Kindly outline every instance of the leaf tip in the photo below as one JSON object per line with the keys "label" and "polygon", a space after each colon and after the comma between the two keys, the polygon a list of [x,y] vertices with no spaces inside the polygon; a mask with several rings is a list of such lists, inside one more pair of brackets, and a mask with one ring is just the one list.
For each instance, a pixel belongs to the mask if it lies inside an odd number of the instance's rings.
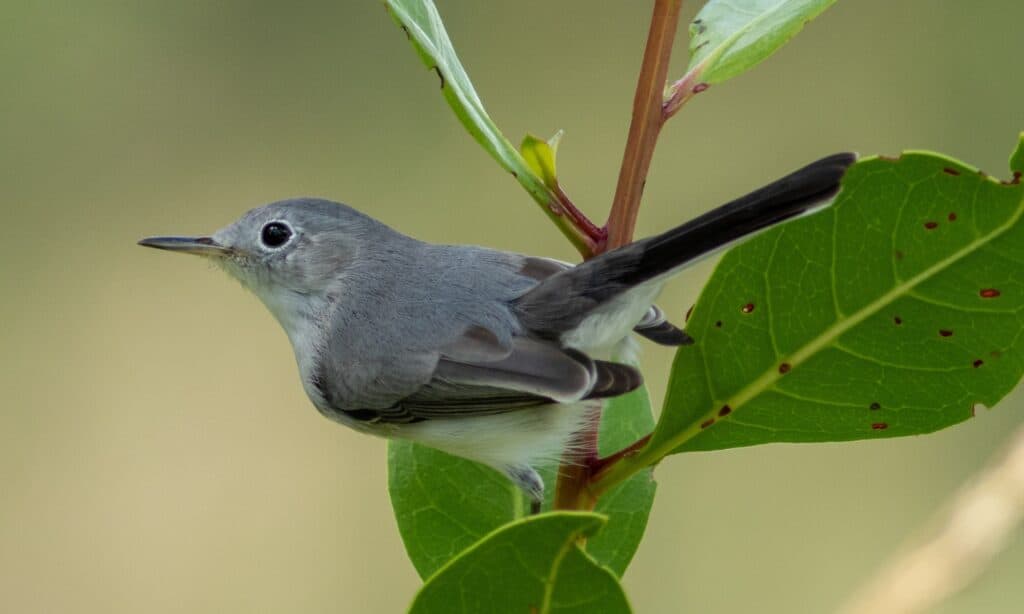
{"label": "leaf tip", "polygon": [[1015,150],[1010,159],[1010,169],[1014,174],[1015,181],[1019,182],[1021,174],[1024,173],[1024,131],[1019,134],[1018,142]]}

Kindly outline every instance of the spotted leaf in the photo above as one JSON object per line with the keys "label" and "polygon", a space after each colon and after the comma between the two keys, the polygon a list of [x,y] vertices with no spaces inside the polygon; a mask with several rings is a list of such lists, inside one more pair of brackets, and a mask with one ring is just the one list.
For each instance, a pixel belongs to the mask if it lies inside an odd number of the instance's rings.
{"label": "spotted leaf", "polygon": [[670,452],[727,448],[773,442],[811,442],[893,437],[928,433],[971,418],[978,406],[992,407],[1016,385],[1024,372],[1024,191],[1019,178],[1024,170],[1024,138],[1011,160],[1012,177],[1001,181],[963,163],[933,153],[911,152],[897,158],[874,157],[858,163],[849,170],[835,203],[829,210],[771,230],[729,252],[721,261],[695,307],[687,330],[698,342],[677,351],[664,411],[644,458],[653,459]]}

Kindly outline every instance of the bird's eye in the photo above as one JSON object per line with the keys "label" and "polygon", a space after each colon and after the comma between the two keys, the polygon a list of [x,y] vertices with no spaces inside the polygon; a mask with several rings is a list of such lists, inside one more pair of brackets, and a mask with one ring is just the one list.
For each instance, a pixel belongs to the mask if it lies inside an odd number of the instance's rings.
{"label": "bird's eye", "polygon": [[280,222],[270,222],[263,226],[261,233],[261,240],[264,245],[271,248],[278,248],[285,244],[291,237],[293,233],[289,226]]}

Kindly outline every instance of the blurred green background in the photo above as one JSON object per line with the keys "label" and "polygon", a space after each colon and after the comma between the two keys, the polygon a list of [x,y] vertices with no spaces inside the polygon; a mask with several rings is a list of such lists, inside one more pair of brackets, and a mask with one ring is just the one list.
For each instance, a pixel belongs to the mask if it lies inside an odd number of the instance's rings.
{"label": "blurred green background", "polygon": [[[11,612],[400,612],[420,584],[403,552],[385,490],[385,444],[330,424],[315,412],[303,394],[286,337],[259,302],[201,261],[143,250],[133,243],[146,234],[210,232],[253,206],[292,195],[318,195],[342,200],[424,240],[478,244],[569,259],[575,254],[525,195],[464,133],[437,92],[437,75],[424,69],[378,2],[15,2],[0,7],[0,183],[3,187],[0,387],[0,610]],[[663,132],[648,184],[639,232],[652,234],[832,151],[853,149],[869,155],[922,147],[951,154],[1001,177],[1024,120],[1024,82],[1019,78],[1024,4],[1016,0],[971,3],[861,0],[839,2],[767,63],[696,98]],[[1008,432],[1024,420],[1024,389],[992,411],[947,432],[912,439],[811,446],[778,445],[669,458],[656,472],[661,488],[644,543],[624,581],[638,612],[823,612],[838,605],[999,449]],[[582,209],[603,220],[614,190],[649,13],[649,2],[526,1],[483,3],[440,1],[452,38],[494,119],[515,142],[528,130],[544,137],[565,128],[558,166],[565,186]],[[1024,600],[1024,537],[1019,533],[983,579],[942,607],[942,612],[1010,612]],[[661,304],[677,318],[692,304],[713,262],[686,273],[666,290]],[[671,353],[647,347],[645,369],[656,401],[661,399]],[[685,67],[685,43],[680,38],[673,76]],[[698,10],[687,1],[684,23]]]}

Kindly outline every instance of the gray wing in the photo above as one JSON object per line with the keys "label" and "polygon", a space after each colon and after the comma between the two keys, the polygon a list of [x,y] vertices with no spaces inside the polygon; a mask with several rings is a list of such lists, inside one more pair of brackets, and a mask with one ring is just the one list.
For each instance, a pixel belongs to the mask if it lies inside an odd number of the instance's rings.
{"label": "gray wing", "polygon": [[474,326],[465,331],[457,340],[442,350],[430,380],[414,392],[387,408],[349,411],[350,416],[373,422],[406,423],[435,418],[503,413],[555,402],[565,403],[620,395],[639,387],[643,376],[632,366],[595,360],[576,350],[561,348],[555,342],[516,336],[503,345],[494,334],[482,327]]}
{"label": "gray wing", "polygon": [[307,378],[319,408],[358,420],[378,422],[407,422],[445,416],[501,413],[532,406],[622,394],[640,385],[640,374],[632,367],[593,360],[584,354],[524,330],[513,311],[513,301],[538,283],[529,267],[551,262],[480,248],[416,244],[388,250],[386,241],[368,242],[360,259],[347,269],[343,287],[335,293],[336,301],[324,337],[326,343],[317,350]]}

